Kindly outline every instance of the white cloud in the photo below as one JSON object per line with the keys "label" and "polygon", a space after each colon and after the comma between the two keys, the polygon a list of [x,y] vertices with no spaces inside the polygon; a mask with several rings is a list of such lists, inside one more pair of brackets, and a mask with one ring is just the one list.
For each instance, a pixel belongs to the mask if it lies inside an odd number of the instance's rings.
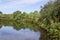
{"label": "white cloud", "polygon": [[[35,4],[43,0],[8,0],[10,1],[7,0],[2,4],[0,4],[1,5],[0,8],[2,7],[7,8],[15,7],[16,6],[20,5],[20,6],[24,5],[28,5]],[[0,1],[1,2],[5,1],[3,0],[4,1],[0,0]],[[6,3],[5,4],[5,2],[6,2]]]}
{"label": "white cloud", "polygon": [[[10,11],[21,10],[19,9],[26,11],[27,10],[31,11],[29,10],[34,10],[36,8],[37,10],[38,7],[37,6],[39,6],[44,5],[44,3],[45,3],[49,0],[0,0],[0,12],[1,10],[5,12],[10,12],[8,11],[12,12]],[[31,7],[32,6],[32,8],[32,9],[28,9],[31,8]],[[32,5],[35,5],[37,5],[35,6],[33,6]],[[38,4],[39,3],[41,4]],[[26,10],[25,9],[26,7]]]}
{"label": "white cloud", "polygon": [[42,0],[22,0],[22,2],[29,4],[34,4]]}

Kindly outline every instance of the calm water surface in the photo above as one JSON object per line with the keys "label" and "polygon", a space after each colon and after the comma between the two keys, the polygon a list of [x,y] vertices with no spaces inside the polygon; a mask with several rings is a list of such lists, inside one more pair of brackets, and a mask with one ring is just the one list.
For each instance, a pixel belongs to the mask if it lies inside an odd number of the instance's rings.
{"label": "calm water surface", "polygon": [[41,33],[37,31],[37,32],[33,30],[29,29],[31,28],[26,28],[24,29],[22,28],[19,30],[14,29],[13,26],[2,26],[0,29],[0,40],[39,40],[40,36]]}

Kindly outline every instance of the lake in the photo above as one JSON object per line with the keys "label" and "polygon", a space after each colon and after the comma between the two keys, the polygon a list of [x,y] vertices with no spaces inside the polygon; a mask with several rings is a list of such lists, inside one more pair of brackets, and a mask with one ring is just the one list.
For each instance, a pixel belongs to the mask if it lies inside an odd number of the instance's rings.
{"label": "lake", "polygon": [[0,40],[40,40],[47,39],[45,37],[47,36],[43,37],[43,36],[47,34],[43,33],[42,33],[40,29],[37,29],[40,27],[35,27],[34,25],[30,24],[25,24],[25,25],[20,23],[12,22],[0,22]]}

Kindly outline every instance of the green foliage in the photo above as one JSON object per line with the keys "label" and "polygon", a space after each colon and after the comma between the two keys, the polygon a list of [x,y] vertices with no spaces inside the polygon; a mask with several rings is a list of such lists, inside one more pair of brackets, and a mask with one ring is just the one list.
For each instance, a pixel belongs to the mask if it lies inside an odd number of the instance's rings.
{"label": "green foliage", "polygon": [[51,37],[57,37],[57,40],[60,36],[60,1],[58,0],[57,0],[53,2],[50,2],[43,7],[40,12],[41,17],[40,17],[38,21],[40,26],[44,28],[48,31],[49,34],[51,34]]}
{"label": "green foliage", "polygon": [[[20,11],[13,12],[13,14],[0,14],[0,20],[3,21],[15,21],[21,24],[20,27],[21,25],[28,26],[29,23],[29,25],[34,24],[34,25],[37,24],[35,25],[39,24],[37,25],[47,30],[49,34],[51,34],[53,36],[57,36],[58,38],[58,34],[60,38],[59,32],[60,34],[60,1],[58,0],[57,0],[53,2],[49,2],[48,4],[44,5],[44,6],[41,10],[40,12],[36,11],[28,13],[24,12],[23,13]],[[17,26],[17,30],[19,28],[18,25],[14,24]],[[0,13],[2,13],[1,11]]]}

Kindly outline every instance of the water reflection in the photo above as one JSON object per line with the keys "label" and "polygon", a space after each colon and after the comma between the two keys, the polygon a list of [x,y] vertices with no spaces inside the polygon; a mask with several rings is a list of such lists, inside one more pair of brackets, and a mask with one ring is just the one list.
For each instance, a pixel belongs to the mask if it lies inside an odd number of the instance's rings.
{"label": "water reflection", "polygon": [[36,32],[33,30],[28,29],[30,28],[22,29],[18,30],[18,31],[11,26],[2,26],[2,28],[0,28],[0,40],[39,40],[40,34],[40,32]]}
{"label": "water reflection", "polygon": [[[27,23],[17,22],[13,22],[7,21],[9,22],[3,21],[5,22],[0,22],[0,40],[52,40],[49,36],[45,30],[37,26],[35,25],[37,24]],[[3,27],[3,25],[4,25],[4,26]]]}

